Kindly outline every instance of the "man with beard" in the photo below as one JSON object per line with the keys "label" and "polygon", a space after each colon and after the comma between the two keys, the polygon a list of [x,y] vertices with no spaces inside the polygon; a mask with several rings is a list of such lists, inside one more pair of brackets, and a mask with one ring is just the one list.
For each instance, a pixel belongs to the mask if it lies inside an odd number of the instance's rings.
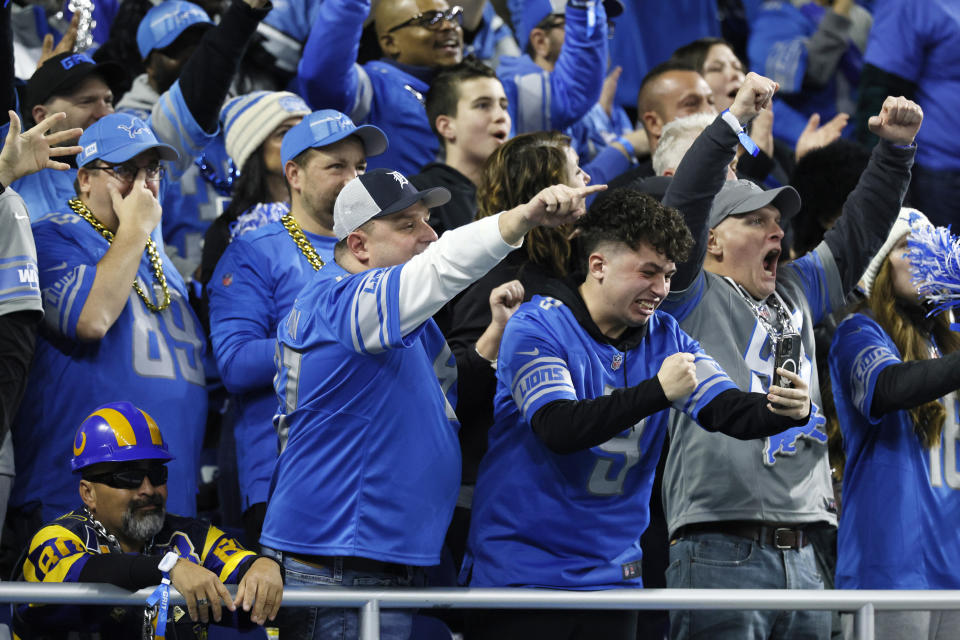
{"label": "man with beard", "polygon": [[[15,630],[20,638],[60,638],[71,632],[99,632],[99,638],[144,638],[144,627],[169,614],[169,628],[164,631],[162,623],[153,627],[155,635],[171,638],[206,637],[206,623],[223,619],[221,604],[234,613],[240,605],[253,623],[262,624],[277,615],[282,595],[282,572],[277,562],[249,551],[217,528],[201,521],[166,513],[168,462],[173,459],[155,421],[146,413],[125,400],[101,406],[81,423],[73,443],[72,471],[80,475],[79,492],[83,505],[40,529],[32,538],[21,567],[20,579],[30,582],[104,582],[135,590],[167,581],[185,597],[189,619],[178,605],[168,613],[155,607],[106,607],[96,611],[74,605],[20,605],[16,611]],[[236,597],[231,598],[223,583],[239,583]]]}

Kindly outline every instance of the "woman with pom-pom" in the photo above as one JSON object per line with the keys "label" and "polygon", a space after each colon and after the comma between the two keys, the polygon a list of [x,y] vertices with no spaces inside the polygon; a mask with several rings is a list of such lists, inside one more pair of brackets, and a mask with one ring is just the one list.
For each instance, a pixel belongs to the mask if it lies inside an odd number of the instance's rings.
{"label": "woman with pom-pom", "polygon": [[[960,555],[960,469],[958,465],[958,389],[960,385],[960,334],[950,329],[951,314],[941,306],[928,316],[931,304],[918,293],[912,262],[942,263],[950,244],[932,244],[933,230],[923,213],[904,208],[881,249],[871,262],[862,281],[868,297],[859,310],[839,325],[830,348],[829,365],[846,458],[838,542],[837,589],[960,589],[960,574],[955,567]],[[877,611],[876,638],[945,638],[960,629],[960,611]]]}

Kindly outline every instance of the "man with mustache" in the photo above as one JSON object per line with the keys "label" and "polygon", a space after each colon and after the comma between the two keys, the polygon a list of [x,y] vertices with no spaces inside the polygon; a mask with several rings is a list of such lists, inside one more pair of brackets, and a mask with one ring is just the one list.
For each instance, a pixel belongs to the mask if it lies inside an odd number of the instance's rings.
{"label": "man with mustache", "polygon": [[[199,520],[166,513],[168,462],[173,458],[153,417],[124,400],[101,406],[82,422],[74,439],[71,469],[80,476],[79,492],[83,505],[41,528],[31,540],[20,569],[20,579],[30,582],[104,582],[134,590],[166,582],[185,596],[187,612],[177,605],[164,612],[158,607],[111,607],[96,610],[74,605],[20,605],[16,611],[15,630],[19,638],[58,638],[72,632],[98,632],[101,638],[143,638],[147,626],[159,637],[166,633],[157,619],[168,618],[166,637],[185,638],[206,637],[206,623],[223,621],[222,605],[233,613],[240,606],[252,623],[262,624],[276,616],[282,596],[282,572],[277,562],[249,551],[217,528]],[[232,598],[223,583],[239,583],[236,597]]]}

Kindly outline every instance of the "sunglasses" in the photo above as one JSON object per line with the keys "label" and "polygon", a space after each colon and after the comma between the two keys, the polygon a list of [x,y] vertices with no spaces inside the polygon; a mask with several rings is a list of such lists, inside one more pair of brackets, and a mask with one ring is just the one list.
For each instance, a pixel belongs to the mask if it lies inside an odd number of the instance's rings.
{"label": "sunglasses", "polygon": [[145,477],[149,479],[151,484],[155,487],[165,485],[168,477],[168,468],[164,465],[154,465],[146,468],[140,467],[127,468],[95,475],[85,475],[84,479],[119,489],[135,489],[141,486]]}
{"label": "sunglasses", "polygon": [[422,27],[432,30],[437,30],[443,21],[453,22],[462,27],[463,21],[463,8],[459,6],[454,6],[450,10],[446,11],[433,10],[421,13],[400,24],[388,29],[387,33],[391,33],[400,29],[413,26]]}

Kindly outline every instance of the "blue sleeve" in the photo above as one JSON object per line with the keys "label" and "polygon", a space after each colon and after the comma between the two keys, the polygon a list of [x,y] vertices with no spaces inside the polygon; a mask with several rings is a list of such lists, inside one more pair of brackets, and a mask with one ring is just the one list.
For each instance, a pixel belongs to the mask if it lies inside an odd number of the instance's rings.
{"label": "blue sleeve", "polygon": [[181,156],[178,161],[167,163],[172,174],[168,179],[177,180],[193,164],[194,160],[219,133],[219,128],[211,133],[207,133],[194,118],[186,104],[178,80],[159,99],[154,106],[148,123],[159,141],[173,146]]}
{"label": "blue sleeve", "polygon": [[73,340],[77,340],[76,330],[80,315],[92,288],[96,273],[96,262],[92,263],[89,254],[61,234],[59,227],[72,224],[86,224],[81,218],[71,214],[53,214],[32,228],[37,247],[43,247],[38,253],[39,283],[43,298],[44,322],[49,330]]}
{"label": "blue sleeve", "polygon": [[359,88],[359,66],[355,64],[364,22],[370,10],[370,0],[325,0],[320,7],[319,13],[304,47],[296,81],[299,93],[313,109],[332,108],[348,114],[357,122],[363,118],[354,117]]}
{"label": "blue sleeve", "polygon": [[949,24],[936,24],[932,18],[933,11],[929,5],[934,3],[907,0],[880,0],[873,15],[874,21],[870,31],[864,62],[907,79],[917,79],[924,70],[927,53],[932,41],[947,39],[947,35],[939,32],[952,28]]}
{"label": "blue sleeve", "polygon": [[842,298],[842,284],[837,273],[833,286],[835,295],[831,296],[830,278],[825,267],[821,254],[825,251],[829,251],[825,245],[821,245],[815,250],[810,252],[803,256],[788,263],[783,270],[793,270],[797,275],[803,291],[803,295],[809,304],[811,314],[814,324],[820,323],[821,319],[833,311],[833,298]]}
{"label": "blue sleeve", "polygon": [[891,349],[886,335],[878,325],[861,314],[854,314],[846,319],[838,328],[833,338],[829,353],[830,370],[834,385],[840,385],[862,416],[872,424],[879,424],[884,416],[875,418],[871,416],[871,408],[879,374],[887,367],[902,362],[897,353]]}
{"label": "blue sleeve", "polygon": [[538,320],[537,313],[560,313],[559,307],[552,307],[543,311],[538,311],[537,302],[545,300],[538,297],[532,302],[524,303],[508,324],[501,342],[497,371],[497,376],[510,390],[513,399],[528,424],[540,408],[556,400],[578,400],[561,344],[548,339],[549,334]]}
{"label": "blue sleeve", "polygon": [[692,283],[683,290],[671,291],[667,298],[662,302],[660,309],[672,316],[679,323],[683,322],[699,304],[706,290],[706,277],[702,268],[695,277]]}
{"label": "blue sleeve", "polygon": [[675,400],[673,404],[676,409],[682,411],[697,421],[701,410],[722,392],[738,388],[715,360],[704,352],[697,341],[681,330],[677,324],[673,322],[673,329],[678,344],[677,352],[686,352],[694,354],[694,361],[698,383],[693,392],[685,397]]}
{"label": "blue sleeve", "polygon": [[[631,168],[631,161],[621,152],[617,148],[610,146],[605,146],[592,161],[581,167],[591,178],[591,184],[605,184]],[[592,198],[588,198],[588,204],[592,202]]]}
{"label": "blue sleeve", "polygon": [[[554,69],[551,73],[535,70],[515,77],[515,86],[508,97],[516,133],[546,130],[561,130],[570,126],[586,114],[599,98],[605,77],[607,50],[607,37],[606,16],[601,2],[596,2],[593,17],[589,10],[568,6],[566,12],[565,42]],[[596,21],[592,26],[587,23]]]}
{"label": "blue sleeve", "polygon": [[271,273],[267,260],[249,243],[241,239],[230,244],[218,264],[208,285],[211,340],[216,361],[226,389],[234,394],[270,388],[275,371],[274,356],[277,327],[269,320],[273,311],[272,288],[260,275]]}
{"label": "blue sleeve", "polygon": [[780,91],[784,93],[797,93],[801,90],[807,65],[806,39],[810,34],[805,27],[806,20],[800,12],[788,2],[777,2],[763,5],[756,19],[751,26],[747,52],[751,68],[758,73],[766,76],[780,84]]}
{"label": "blue sleeve", "polygon": [[309,37],[310,28],[315,22],[320,9],[323,4],[322,0],[284,0],[273,3],[274,7],[263,21],[302,43]]}
{"label": "blue sleeve", "polygon": [[324,291],[315,307],[311,311],[314,321],[327,324],[341,344],[361,354],[373,354],[396,348],[407,348],[418,342],[423,325],[406,336],[402,335],[399,298],[400,276],[403,265],[382,269],[374,269],[344,277],[332,286],[323,283]]}

